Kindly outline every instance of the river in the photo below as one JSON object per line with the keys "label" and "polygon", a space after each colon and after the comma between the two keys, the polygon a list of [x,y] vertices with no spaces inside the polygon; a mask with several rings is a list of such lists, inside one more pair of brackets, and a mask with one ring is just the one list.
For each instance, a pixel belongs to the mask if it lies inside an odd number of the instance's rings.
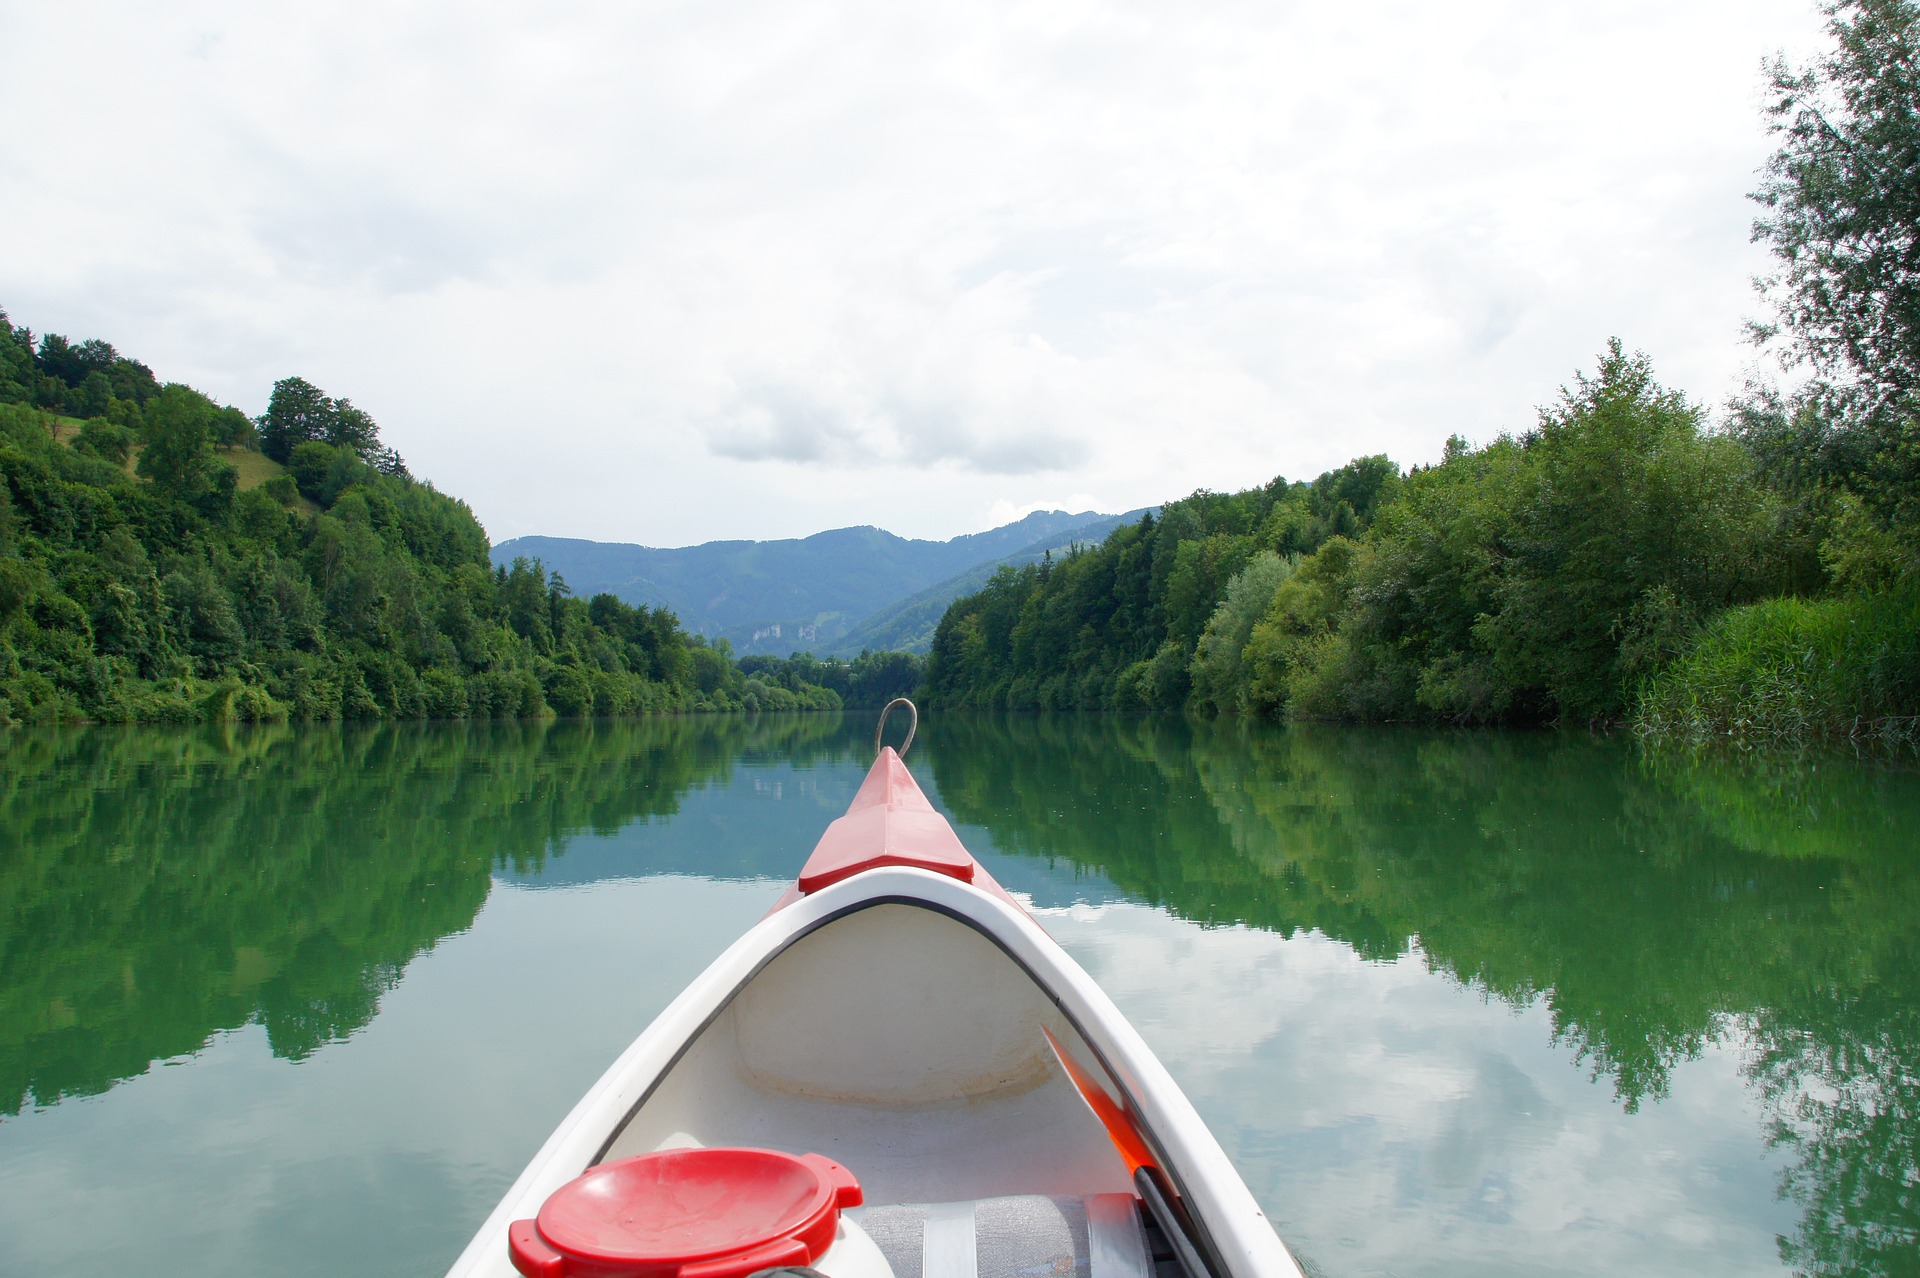
{"label": "river", "polygon": [[[909,761],[968,845],[1117,1000],[1187,1091],[1297,1255],[1325,1276],[1915,1274],[1920,1242],[1920,772],[1853,758],[1660,755],[1596,736],[1242,725],[1135,716],[930,716]],[[856,787],[871,753],[871,722],[820,715],[550,724],[27,729],[0,735],[0,1272],[75,1275],[435,1274],[445,1268],[555,1122],[650,1017],[767,907]]]}

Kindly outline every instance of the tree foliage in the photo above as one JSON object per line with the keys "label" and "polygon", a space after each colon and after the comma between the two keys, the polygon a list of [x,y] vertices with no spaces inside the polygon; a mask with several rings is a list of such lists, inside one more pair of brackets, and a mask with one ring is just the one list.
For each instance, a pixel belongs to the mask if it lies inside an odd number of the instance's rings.
{"label": "tree foliage", "polygon": [[1769,122],[1779,144],[1753,197],[1762,208],[1753,236],[1772,251],[1778,267],[1758,284],[1774,310],[1773,322],[1755,329],[1763,340],[1783,333],[1782,358],[1812,373],[1812,381],[1791,397],[1761,388],[1740,406],[1743,434],[1781,478],[1794,488],[1844,490],[1863,498],[1882,526],[1912,538],[1920,528],[1920,199],[1920,7],[1911,0],[1835,0],[1826,7],[1833,48],[1801,69],[1777,59],[1769,68]]}
{"label": "tree foliage", "polygon": [[[1623,712],[1635,686],[1706,614],[1766,592],[1773,506],[1752,477],[1750,461],[1734,441],[1704,433],[1702,410],[1657,384],[1645,357],[1628,356],[1615,341],[1602,356],[1595,376],[1579,375],[1533,431],[1477,453],[1456,449],[1442,465],[1410,482],[1401,502],[1381,520],[1361,569],[1335,660],[1364,654],[1364,666],[1392,686],[1396,717],[1431,715],[1457,721],[1614,719]],[[1336,714],[1372,707],[1319,705]]]}
{"label": "tree foliage", "polygon": [[1797,392],[1758,386],[1734,405],[1726,431],[1710,431],[1703,410],[1656,383],[1647,360],[1610,343],[1594,376],[1581,375],[1531,431],[1475,449],[1456,436],[1439,465],[1402,478],[1384,458],[1364,459],[1309,484],[1193,496],[1059,564],[1006,572],[950,608],[936,633],[926,681],[930,700],[957,706],[1241,709],[1264,714],[1476,723],[1616,721],[1639,704],[1642,729],[1771,736],[1840,731],[1911,736],[1920,719],[1920,648],[1911,642],[1912,601],[1920,587],[1920,4],[1913,0],[1829,0],[1830,51],[1798,70],[1781,59],[1769,66],[1769,122],[1779,144],[1758,188],[1754,237],[1772,250],[1778,269],[1759,283],[1775,315],[1755,333],[1812,376]]}
{"label": "tree foliage", "polygon": [[937,632],[928,669],[928,699],[946,704],[1052,708],[1182,708],[1366,719],[1426,719],[1468,723],[1609,721],[1623,717],[1641,680],[1680,653],[1710,615],[1790,586],[1808,556],[1782,553],[1791,536],[1782,498],[1762,484],[1755,460],[1736,438],[1706,431],[1703,410],[1655,381],[1649,362],[1612,343],[1525,435],[1475,449],[1455,438],[1439,464],[1402,477],[1386,458],[1362,458],[1309,484],[1275,483],[1231,496],[1201,492],[1061,563],[1004,572],[979,593],[955,603]]}
{"label": "tree foliage", "polygon": [[[1113,533],[1098,547],[1077,547],[1061,561],[1001,570],[983,590],[953,603],[939,625],[929,654],[925,695],[934,704],[1016,708],[1178,708],[1194,688],[1194,661],[1210,623],[1235,580],[1256,563],[1259,583],[1236,594],[1236,609],[1254,610],[1253,592],[1272,582],[1274,559],[1313,551],[1331,537],[1361,532],[1402,482],[1398,468],[1383,455],[1358,459],[1309,483],[1277,480],[1234,495],[1200,491]],[[1217,639],[1207,645],[1202,667],[1209,704],[1226,704],[1239,694],[1218,682],[1222,668],[1237,663]]]}
{"label": "tree foliage", "polygon": [[[609,594],[581,600],[536,561],[490,568],[486,535],[465,504],[411,478],[365,414],[296,377],[278,384],[258,437],[291,464],[270,483],[241,492],[233,460],[255,444],[254,423],[183,384],[163,386],[104,342],[37,341],[0,317],[0,721],[330,718],[484,718],[629,714],[665,710],[839,708],[838,692],[796,677],[770,680],[738,669],[729,651],[683,631],[670,611],[629,605]],[[76,429],[53,416],[88,379],[111,377],[105,413]]]}
{"label": "tree foliage", "polygon": [[1770,66],[1769,124],[1780,143],[1754,196],[1763,209],[1753,233],[1774,252],[1779,269],[1762,283],[1781,325],[1794,337],[1793,354],[1807,362],[1850,407],[1868,416],[1903,405],[1920,387],[1920,86],[1920,8],[1910,0],[1837,0],[1826,7],[1834,49],[1797,71],[1782,58]]}
{"label": "tree foliage", "polygon": [[73,343],[63,335],[50,333],[37,338],[30,329],[14,326],[4,309],[0,309],[0,403],[20,404],[87,419],[112,418],[122,424],[161,389],[148,366],[120,355],[111,344],[96,338]]}
{"label": "tree foliage", "polygon": [[1833,0],[1825,6],[1831,49],[1799,69],[1780,58],[1769,67],[1769,124],[1779,144],[1753,197],[1762,206],[1753,231],[1777,259],[1775,272],[1757,282],[1774,310],[1772,323],[1755,327],[1760,341],[1782,336],[1782,362],[1811,376],[1791,393],[1760,385],[1734,405],[1734,431],[1781,504],[1779,554],[1788,567],[1780,598],[1730,613],[1704,631],[1701,644],[1651,686],[1638,715],[1641,729],[1664,734],[1796,737],[1812,732],[1911,739],[1920,717],[1920,652],[1896,622],[1889,643],[1863,641],[1882,619],[1907,617],[1920,580],[1920,200],[1920,8],[1913,0]]}
{"label": "tree foliage", "polygon": [[344,398],[334,399],[303,378],[291,377],[275,382],[267,410],[257,423],[261,450],[272,460],[288,463],[303,446],[320,445],[351,454],[384,473],[404,478],[408,472],[398,454],[382,443],[376,423],[371,416]]}
{"label": "tree foliage", "polygon": [[864,651],[852,660],[797,652],[785,659],[756,654],[742,658],[738,664],[749,683],[787,689],[804,700],[829,690],[847,709],[877,709],[896,697],[913,695],[923,680],[925,660],[913,653]]}

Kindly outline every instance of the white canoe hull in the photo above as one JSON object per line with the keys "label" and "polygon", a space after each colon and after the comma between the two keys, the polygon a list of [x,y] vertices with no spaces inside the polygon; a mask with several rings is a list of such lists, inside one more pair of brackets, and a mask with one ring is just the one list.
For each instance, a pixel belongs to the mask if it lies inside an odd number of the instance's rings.
{"label": "white canoe hull", "polygon": [[[1296,1278],[1301,1273],[1193,1107],[1109,998],[962,845],[890,747],[878,753],[846,815],[833,821],[780,904],[687,987],[574,1108],[452,1268],[454,1278],[510,1278],[509,1227],[538,1215],[548,1196],[593,1166],[668,1149],[739,1148],[825,1156],[856,1178],[865,1202],[840,1219],[834,1241],[815,1261],[828,1278],[982,1278],[1042,1271],[1107,1278]],[[560,1272],[569,1264],[524,1223],[537,1272]],[[595,1250],[611,1224],[597,1207],[583,1246]],[[648,1214],[642,1229],[680,1238],[680,1227]],[[588,1196],[620,1213],[640,1210],[592,1190]],[[749,1275],[752,1248],[725,1269]],[[682,1154],[645,1162],[650,1177]]]}
{"label": "white canoe hull", "polygon": [[548,1195],[599,1161],[668,1147],[738,1145],[821,1153],[855,1171],[870,1203],[942,1203],[1022,1194],[1081,1196],[1134,1191],[1127,1167],[1045,1044],[1044,1024],[1080,1062],[1095,1069],[1136,1117],[1193,1222],[1204,1262],[1228,1275],[1290,1278],[1300,1272],[1213,1137],[1145,1043],[1089,976],[1018,906],[969,884],[914,868],[882,868],[836,883],[777,911],[740,938],[673,1002],[594,1085],[545,1144],[449,1272],[455,1278],[510,1278],[507,1226],[536,1214]]}

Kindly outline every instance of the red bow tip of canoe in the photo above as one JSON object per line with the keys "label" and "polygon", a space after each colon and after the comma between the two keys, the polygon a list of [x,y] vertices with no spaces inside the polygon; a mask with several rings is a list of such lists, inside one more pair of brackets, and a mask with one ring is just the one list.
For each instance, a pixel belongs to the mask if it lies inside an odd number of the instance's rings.
{"label": "red bow tip of canoe", "polygon": [[844,815],[830,824],[803,867],[796,883],[775,906],[776,910],[818,890],[862,872],[883,867],[910,867],[932,871],[985,888],[1003,897],[1007,895],[962,844],[948,821],[934,809],[896,751],[884,746]]}

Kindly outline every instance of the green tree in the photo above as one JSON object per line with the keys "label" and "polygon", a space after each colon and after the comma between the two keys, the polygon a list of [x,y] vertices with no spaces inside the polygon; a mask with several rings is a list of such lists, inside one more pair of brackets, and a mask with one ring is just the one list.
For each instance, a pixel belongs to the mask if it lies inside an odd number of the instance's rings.
{"label": "green tree", "polygon": [[1193,684],[1196,649],[1236,577],[1262,551],[1283,556],[1309,554],[1334,535],[1361,534],[1401,484],[1398,468],[1383,455],[1355,461],[1308,484],[1277,478],[1265,486],[1230,494],[1202,490],[1112,532],[1099,547],[1072,547],[1064,559],[1000,571],[980,592],[954,602],[937,627],[929,655],[925,691],[930,702],[953,706],[1032,708],[1180,708],[1191,697],[1208,706],[1238,705],[1241,697],[1214,677],[1238,657],[1219,643],[1209,649],[1206,685]]}
{"label": "green tree", "polygon": [[379,448],[378,428],[372,417],[344,398],[333,402],[325,427],[325,442],[340,448],[345,448],[364,456]]}
{"label": "green tree", "polygon": [[273,460],[286,463],[297,446],[306,441],[325,441],[333,408],[333,401],[312,384],[299,377],[290,377],[274,383],[267,410],[259,422],[261,452]]}
{"label": "green tree", "polygon": [[116,465],[124,465],[130,454],[133,437],[132,432],[103,418],[97,418],[87,421],[73,441],[75,448],[91,452]]}
{"label": "green tree", "polygon": [[1763,212],[1754,222],[1754,238],[1771,248],[1779,267],[1759,283],[1774,312],[1774,323],[1755,328],[1762,340],[1784,330],[1791,339],[1784,359],[1809,368],[1815,377],[1805,397],[1817,412],[1825,459],[1844,462],[1843,479],[1868,498],[1885,521],[1904,528],[1920,527],[1920,291],[1920,254],[1914,251],[1920,208],[1920,9],[1912,0],[1833,0],[1826,7],[1833,50],[1797,70],[1782,59],[1770,65],[1770,126],[1780,143],[1754,196]]}
{"label": "green tree", "polygon": [[[150,370],[101,343],[40,342],[0,314],[0,723],[87,718],[110,721],[544,716],[553,713],[612,715],[691,710],[837,708],[839,695],[792,669],[751,681],[734,665],[730,651],[691,640],[669,611],[626,606],[609,595],[583,602],[533,563],[493,573],[486,534],[465,504],[413,479],[365,413],[295,378],[282,381],[261,427],[185,386],[155,387]],[[283,450],[289,469],[246,493],[220,453],[264,446],[263,431]],[[867,658],[833,668],[836,680],[866,683],[872,695],[912,686],[918,666]],[[65,444],[46,408],[82,391],[107,407]],[[123,460],[139,444],[138,478],[126,474]],[[39,346],[62,376],[36,366]],[[316,514],[296,497],[302,488],[323,508]]]}
{"label": "green tree", "polygon": [[[1250,629],[1239,661],[1237,696],[1242,707],[1262,715],[1278,715],[1291,706],[1309,715],[1338,714],[1349,709],[1345,700],[1331,701],[1318,690],[1296,681],[1296,671],[1316,670],[1315,657],[1334,644],[1336,630],[1346,610],[1360,552],[1357,544],[1344,536],[1334,536],[1301,562],[1278,584],[1265,611]],[[1352,692],[1351,686],[1343,683],[1337,690],[1342,698]]]}
{"label": "green tree", "polygon": [[30,330],[14,327],[4,309],[0,307],[0,403],[28,403],[31,398],[31,386],[34,375],[34,340]]}
{"label": "green tree", "polygon": [[1214,612],[1198,642],[1191,667],[1192,699],[1196,708],[1235,711],[1244,709],[1247,682],[1241,665],[1253,627],[1265,617],[1277,594],[1296,564],[1268,550],[1255,556],[1228,584],[1224,598]]}
{"label": "green tree", "polygon": [[1763,560],[1772,513],[1743,453],[1731,440],[1704,435],[1702,410],[1657,384],[1645,356],[1627,356],[1616,339],[1601,358],[1597,377],[1578,375],[1557,408],[1543,413],[1539,429],[1526,441],[1538,485],[1519,509],[1488,642],[1505,678],[1514,685],[1539,687],[1557,718],[1613,718],[1621,712],[1632,680],[1647,671],[1632,668],[1630,642],[1649,626],[1669,624],[1676,608],[1696,616],[1757,597],[1766,585]]}
{"label": "green tree", "polygon": [[1920,391],[1920,258],[1913,252],[1913,233],[1920,220],[1920,8],[1910,0],[1834,0],[1825,6],[1835,49],[1798,71],[1781,58],[1770,65],[1770,127],[1781,142],[1754,197],[1765,211],[1754,223],[1755,239],[1766,243],[1780,263],[1777,273],[1761,282],[1781,324],[1796,340],[1796,353],[1870,415]]}
{"label": "green tree", "polygon": [[208,566],[188,562],[168,575],[162,584],[174,631],[182,637],[186,651],[201,662],[203,673],[217,674],[226,662],[239,655],[244,636],[232,599]]}
{"label": "green tree", "polygon": [[148,408],[146,439],[136,472],[173,497],[191,502],[204,497],[223,486],[231,494],[233,470],[215,460],[208,448],[215,411],[211,402],[194,390],[177,384],[165,387]]}
{"label": "green tree", "polygon": [[[1453,442],[1443,464],[1411,476],[1381,511],[1342,590],[1345,608],[1328,638],[1309,607],[1297,622],[1254,632],[1256,703],[1270,706],[1283,687],[1295,710],[1367,718],[1435,717],[1459,722],[1612,720],[1623,713],[1636,682],[1677,650],[1699,622],[1725,607],[1757,598],[1776,582],[1777,504],[1756,481],[1751,459],[1735,440],[1703,432],[1703,411],[1657,383],[1644,356],[1627,356],[1617,341],[1609,344],[1595,376],[1579,375],[1531,433],[1475,451]],[[1301,590],[1321,575],[1301,569]]]}
{"label": "green tree", "polygon": [[106,370],[118,355],[111,346],[96,339],[75,344],[60,334],[48,333],[40,339],[36,361],[40,372],[56,377],[69,388],[79,387],[91,372]]}

